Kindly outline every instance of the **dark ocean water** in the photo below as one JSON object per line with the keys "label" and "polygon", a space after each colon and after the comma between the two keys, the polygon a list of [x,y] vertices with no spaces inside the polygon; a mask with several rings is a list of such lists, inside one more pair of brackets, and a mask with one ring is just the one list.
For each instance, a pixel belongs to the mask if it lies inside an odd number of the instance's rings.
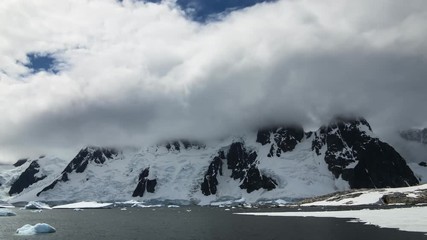
{"label": "dark ocean water", "polygon": [[[427,239],[425,235],[421,233],[404,232],[393,229],[384,229],[360,223],[349,223],[344,219],[327,218],[277,217],[245,216],[231,214],[235,212],[262,211],[258,209],[245,210],[241,209],[232,209],[226,212],[224,208],[192,207],[183,207],[179,208],[160,208],[152,209],[130,208],[125,211],[118,209],[97,209],[80,211],[66,210],[45,210],[40,213],[15,209],[17,216],[11,217],[0,217],[0,239],[57,239],[62,240],[75,239],[80,240],[89,239],[104,240],[119,239],[148,239],[152,240],[173,239],[217,240],[224,239],[240,239],[244,240],[259,239],[305,239],[309,240],[320,239],[336,240],[371,239],[385,240],[398,239]],[[35,224],[40,222],[48,223],[57,229],[56,233],[31,236],[15,236],[16,229],[26,224]],[[283,211],[283,209],[274,210],[270,209],[267,211]]]}

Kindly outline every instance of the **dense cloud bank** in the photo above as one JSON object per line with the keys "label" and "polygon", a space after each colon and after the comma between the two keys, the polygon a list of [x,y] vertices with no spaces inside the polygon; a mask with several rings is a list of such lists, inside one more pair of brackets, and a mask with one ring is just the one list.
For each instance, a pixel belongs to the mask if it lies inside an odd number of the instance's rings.
{"label": "dense cloud bank", "polygon": [[[318,126],[338,114],[353,114],[366,116],[378,134],[386,136],[397,129],[426,125],[427,56],[427,2],[423,0],[398,1],[390,0],[368,1],[340,1],[336,0],[316,1],[303,0],[263,3],[231,13],[219,21],[202,23],[194,22],[171,0],[160,4],[135,1],[91,0],[38,1],[4,0],[0,4],[0,23],[0,45],[0,161],[14,161],[16,157],[27,154],[50,152],[68,156],[84,145],[130,145],[150,143],[167,138],[186,137],[211,138],[279,122],[299,123],[309,127]],[[55,71],[33,73],[28,67],[28,53],[48,53],[55,58]]]}

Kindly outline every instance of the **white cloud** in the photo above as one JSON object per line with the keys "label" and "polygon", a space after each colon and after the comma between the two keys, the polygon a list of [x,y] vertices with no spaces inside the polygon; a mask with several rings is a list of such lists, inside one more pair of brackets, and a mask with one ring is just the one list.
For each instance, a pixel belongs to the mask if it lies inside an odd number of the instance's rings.
{"label": "white cloud", "polygon": [[[46,0],[42,1],[4,0],[0,3],[0,90],[0,159],[10,159],[31,152],[71,152],[85,144],[126,144],[147,142],[170,137],[198,135],[206,137],[272,122],[298,121],[304,124],[319,124],[336,114],[348,112],[365,115],[377,129],[425,124],[427,117],[425,109],[427,82],[426,58],[427,40],[427,3],[422,0],[413,0],[402,2],[388,0],[374,1],[307,1],[282,1],[259,5],[232,13],[221,21],[202,25],[189,20],[171,2],[160,4],[125,1],[121,4],[113,0]],[[57,76],[44,72],[29,76],[29,69],[23,66],[28,52],[50,52],[66,64]]]}

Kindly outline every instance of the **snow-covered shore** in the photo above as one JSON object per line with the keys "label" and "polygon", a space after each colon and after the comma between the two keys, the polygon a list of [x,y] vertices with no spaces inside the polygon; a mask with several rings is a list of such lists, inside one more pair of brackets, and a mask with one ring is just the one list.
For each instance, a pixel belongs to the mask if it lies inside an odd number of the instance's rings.
{"label": "snow-covered shore", "polygon": [[357,190],[335,193],[318,197],[306,199],[299,204],[302,206],[349,206],[372,205],[420,205],[427,204],[427,184],[423,184],[417,186],[398,188],[368,189],[370,190]]}
{"label": "snow-covered shore", "polygon": [[347,222],[354,222],[354,219],[358,220],[355,222],[362,222],[367,224],[374,225],[384,228],[396,228],[403,231],[420,232],[427,233],[427,218],[425,217],[427,214],[427,207],[422,207],[401,208],[372,210],[368,209],[345,211],[333,211],[311,212],[305,212],[301,211],[297,212],[265,212],[243,213],[235,213],[242,215],[264,216],[287,217],[325,217],[340,218],[353,219]]}

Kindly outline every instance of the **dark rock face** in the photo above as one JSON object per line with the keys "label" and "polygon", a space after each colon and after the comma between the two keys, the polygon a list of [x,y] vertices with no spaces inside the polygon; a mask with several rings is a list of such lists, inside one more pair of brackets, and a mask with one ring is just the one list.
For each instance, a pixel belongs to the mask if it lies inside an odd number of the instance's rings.
{"label": "dark rock face", "polygon": [[217,179],[217,175],[223,175],[222,166],[223,168],[223,162],[225,159],[224,152],[220,151],[218,155],[213,160],[210,164],[208,169],[204,177],[204,181],[201,185],[201,190],[203,194],[207,196],[209,195],[216,194],[217,190],[218,181]]}
{"label": "dark rock face", "polygon": [[400,187],[411,186],[419,184],[418,180],[414,175],[411,169],[407,165],[404,159],[389,145],[378,140],[377,141],[373,140],[368,143],[365,148],[365,151],[361,152],[359,162],[354,169],[354,177],[349,176],[349,183],[352,188],[364,188],[368,187],[372,188],[395,187]]}
{"label": "dark rock face", "polygon": [[[268,157],[271,157],[275,155],[280,158],[282,152],[292,151],[295,147],[303,138],[305,133],[302,127],[298,126],[296,127],[284,127],[268,128],[260,130],[258,132],[256,141],[264,145],[272,143]],[[271,139],[273,139],[273,144],[271,140]]]}
{"label": "dark rock face", "polygon": [[405,139],[409,141],[413,141],[418,142],[425,144],[427,144],[427,128],[423,128],[425,129],[413,129],[402,131],[400,132],[400,136]]}
{"label": "dark rock face", "polygon": [[141,173],[139,176],[139,181],[132,195],[134,197],[143,197],[145,191],[152,193],[156,192],[155,191],[155,187],[157,183],[157,180],[155,179],[151,179],[153,180],[148,179],[149,173],[149,168],[145,168]]}
{"label": "dark rock face", "polygon": [[49,185],[40,191],[37,195],[38,196],[43,192],[47,191],[54,188],[59,182],[65,182],[69,181],[69,174],[73,172],[79,173],[83,173],[87,167],[89,163],[103,164],[108,159],[112,159],[119,154],[115,149],[107,148],[92,147],[88,147],[81,150],[77,155],[66,167],[61,174],[61,176]]}
{"label": "dark rock face", "polygon": [[277,184],[276,181],[271,178],[261,174],[257,166],[257,153],[253,151],[249,151],[245,148],[243,143],[238,142],[232,144],[229,149],[227,156],[227,167],[232,170],[231,177],[236,180],[240,180],[242,183],[240,186],[241,189],[246,189],[248,193],[252,192],[261,188],[271,190],[275,188]]}
{"label": "dark rock face", "polygon": [[28,161],[28,158],[23,158],[25,159],[20,159],[12,165],[15,167],[18,167],[23,165],[24,164]]}
{"label": "dark rock face", "polygon": [[230,177],[241,182],[240,187],[241,189],[245,189],[249,193],[262,188],[269,190],[276,188],[277,184],[275,180],[262,174],[257,167],[257,153],[253,151],[248,151],[245,147],[243,143],[237,142],[230,145],[227,155],[225,157],[222,151],[219,154],[211,163],[205,175],[204,180],[201,186],[202,194],[207,195],[216,194],[218,182],[216,176],[223,174],[222,168],[224,159],[227,161],[227,168],[231,170],[231,175]]}
{"label": "dark rock face", "polygon": [[176,140],[165,143],[165,147],[166,147],[168,151],[174,151],[172,150],[178,151],[182,151],[180,150],[185,149],[187,150],[193,148],[197,149],[201,149],[205,148],[205,145],[196,141],[191,141],[182,139],[180,140]]}
{"label": "dark rock face", "polygon": [[42,175],[44,176],[37,177],[36,174],[39,173],[40,167],[40,166],[36,159],[35,161],[31,162],[31,163],[28,167],[19,177],[11,186],[10,190],[9,191],[9,195],[17,194],[22,192],[24,189],[37,182],[47,177],[48,176]]}
{"label": "dark rock face", "polygon": [[81,173],[84,172],[89,162],[93,162],[97,164],[103,164],[107,159],[111,159],[118,154],[116,150],[114,149],[109,148],[87,147],[79,152],[77,156],[70,162],[64,170],[64,172],[70,173],[74,171],[77,173]]}
{"label": "dark rock face", "polygon": [[420,161],[419,166],[427,167],[427,163],[425,162],[421,162]]}
{"label": "dark rock face", "polygon": [[[360,118],[358,119],[338,119],[327,126],[322,127],[315,134],[312,144],[312,148],[319,156],[323,147],[326,146],[325,161],[328,165],[328,169],[333,173],[336,178],[341,177],[349,182],[351,188],[371,188],[394,187],[401,187],[415,185],[419,183],[413,173],[407,165],[404,159],[389,145],[376,138],[371,137],[366,133],[371,130],[369,123],[364,119]],[[356,164],[354,168],[347,167],[352,163]]]}

